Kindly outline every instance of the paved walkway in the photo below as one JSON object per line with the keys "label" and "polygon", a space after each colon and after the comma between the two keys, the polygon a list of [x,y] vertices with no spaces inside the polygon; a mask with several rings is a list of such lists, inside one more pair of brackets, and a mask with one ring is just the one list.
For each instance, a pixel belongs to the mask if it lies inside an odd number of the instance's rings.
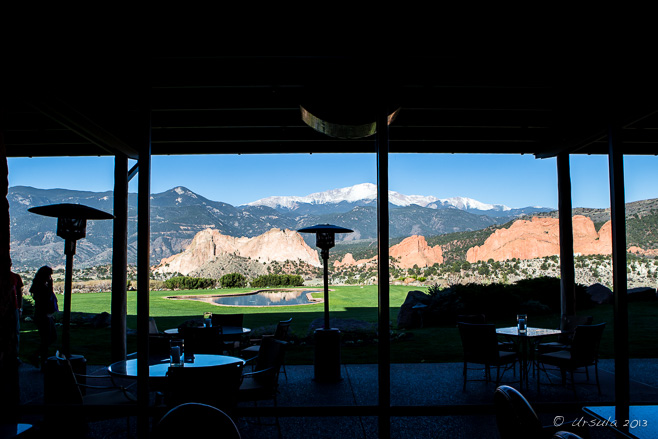
{"label": "paved walkway", "polygon": [[[480,382],[468,382],[466,391],[462,390],[461,363],[434,363],[430,364],[391,364],[391,405],[398,406],[419,407],[491,403],[495,384]],[[377,364],[342,365],[342,381],[335,384],[320,384],[313,381],[314,369],[312,365],[286,366],[288,379],[282,374],[280,380],[281,392],[277,400],[280,407],[329,406],[374,406],[378,404]],[[417,416],[395,417],[391,419],[391,435],[395,438],[411,438],[472,437],[485,439],[498,437],[494,416],[489,415],[472,416]],[[377,418],[365,416],[323,417],[280,417],[282,438],[377,438]],[[602,360],[599,368],[603,394],[599,396],[595,385],[577,385],[577,399],[570,387],[544,386],[537,393],[536,382],[531,378],[531,385],[522,391],[532,404],[560,401],[579,404],[614,401],[614,361]],[[658,378],[656,374],[658,360],[631,360],[631,393],[633,402],[658,402]],[[43,374],[32,367],[24,365],[20,368],[23,403],[39,402],[43,392]],[[271,419],[263,418],[260,423],[255,419],[239,419],[238,424],[244,438],[277,438],[277,429]],[[92,431],[94,437],[121,437],[125,435],[125,422],[118,425],[110,423],[97,423]],[[541,413],[544,423],[550,424],[557,415],[573,418],[584,415],[578,410],[572,413]],[[602,426],[591,433],[593,438],[605,439],[614,437]],[[481,378],[481,372],[471,371],[473,378]],[[88,374],[100,368],[88,365]],[[508,372],[504,380],[515,378]],[[559,381],[559,376],[552,375],[555,381]],[[258,405],[263,406],[270,404],[266,402]]]}

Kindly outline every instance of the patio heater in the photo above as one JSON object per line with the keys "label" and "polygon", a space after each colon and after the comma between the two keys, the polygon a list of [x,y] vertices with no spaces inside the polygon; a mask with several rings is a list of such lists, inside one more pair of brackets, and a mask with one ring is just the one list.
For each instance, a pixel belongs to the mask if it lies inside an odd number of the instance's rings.
{"label": "patio heater", "polygon": [[335,382],[341,380],[340,369],[340,329],[330,327],[329,313],[328,270],[329,249],[335,246],[335,233],[352,233],[352,230],[333,225],[325,224],[320,224],[313,226],[304,228],[299,230],[301,233],[316,233],[316,247],[320,248],[324,269],[324,327],[316,329],[314,336],[315,340],[315,364],[314,362],[315,381],[320,382]]}
{"label": "patio heater", "polygon": [[113,215],[94,208],[78,204],[63,203],[36,207],[28,209],[29,212],[44,216],[58,218],[57,225],[57,235],[65,240],[66,269],[64,297],[62,343],[62,353],[66,358],[71,359],[70,338],[72,271],[73,259],[76,249],[76,241],[86,236],[86,223],[87,219],[94,220],[114,219]]}

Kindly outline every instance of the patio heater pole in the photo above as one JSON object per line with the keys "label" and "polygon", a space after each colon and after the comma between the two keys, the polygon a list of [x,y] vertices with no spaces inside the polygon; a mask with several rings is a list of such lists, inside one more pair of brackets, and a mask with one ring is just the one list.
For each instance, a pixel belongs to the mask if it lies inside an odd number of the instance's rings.
{"label": "patio heater pole", "polygon": [[324,267],[324,327],[316,329],[315,334],[315,382],[335,382],[341,380],[340,367],[340,333],[339,329],[330,327],[329,308],[328,269],[329,249],[335,246],[335,233],[352,233],[353,230],[327,224],[322,224],[301,229],[298,232],[307,233],[316,233],[316,246],[320,248]]}
{"label": "patio heater pole", "polygon": [[329,305],[328,277],[328,269],[329,249],[321,249],[321,256],[323,260],[323,265],[324,273],[323,277],[324,291],[324,330],[330,330]]}
{"label": "patio heater pole", "polygon": [[71,358],[70,337],[71,305],[72,283],[72,276],[73,258],[76,248],[76,241],[71,239],[65,239],[65,246],[66,263],[65,274],[64,302],[63,319],[62,346],[63,355],[67,358]]}

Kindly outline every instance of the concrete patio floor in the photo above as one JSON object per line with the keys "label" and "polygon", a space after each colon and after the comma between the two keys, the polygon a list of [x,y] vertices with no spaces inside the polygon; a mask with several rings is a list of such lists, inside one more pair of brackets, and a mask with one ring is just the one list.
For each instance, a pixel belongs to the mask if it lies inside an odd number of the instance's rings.
{"label": "concrete patio floor", "polygon": [[[418,364],[391,364],[391,406],[404,406],[412,412],[414,408],[440,407],[448,405],[491,404],[495,385],[481,381],[468,381],[466,391],[462,390],[462,363],[422,363]],[[281,374],[278,407],[374,406],[378,404],[377,364],[341,365],[341,382],[326,384],[314,382],[314,367],[310,365],[286,366],[287,378]],[[456,416],[452,415],[426,416],[391,417],[391,438],[498,438],[494,415]],[[614,402],[614,360],[601,360],[598,368],[603,392],[599,396],[595,385],[577,385],[577,397],[570,387],[542,385],[538,393],[535,380],[531,375],[529,387],[521,390],[532,404],[563,402],[579,408],[569,413],[539,413],[545,425],[552,424],[556,416],[563,416],[567,419],[587,418],[579,406]],[[288,438],[377,438],[378,420],[376,416],[338,416],[334,417],[284,416],[279,418],[281,437]],[[658,360],[631,359],[630,363],[631,377],[631,402],[658,403]],[[22,404],[39,403],[43,394],[43,374],[32,366],[21,365]],[[277,438],[278,432],[272,418],[253,419],[240,417],[236,421],[243,438]],[[90,438],[126,437],[126,421],[104,421],[91,424]],[[592,439],[615,438],[610,430],[604,427],[591,428]],[[518,389],[518,381],[513,384],[514,376],[508,371],[503,380]],[[469,377],[482,378],[482,371],[469,371]],[[104,369],[99,366],[88,366],[88,373]],[[258,407],[271,406],[271,402],[259,402]],[[136,422],[131,422],[131,432],[134,438]],[[559,375],[552,375],[553,382],[559,382]],[[542,377],[542,383],[547,383],[546,377]],[[577,380],[584,380],[584,373]]]}

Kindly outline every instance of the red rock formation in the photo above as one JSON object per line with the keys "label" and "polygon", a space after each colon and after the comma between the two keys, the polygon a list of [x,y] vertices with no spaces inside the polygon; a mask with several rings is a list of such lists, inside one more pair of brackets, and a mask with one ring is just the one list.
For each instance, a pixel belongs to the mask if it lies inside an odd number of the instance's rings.
{"label": "red rock formation", "polygon": [[351,253],[348,253],[344,256],[342,261],[335,261],[333,265],[338,268],[345,266],[359,266],[363,265],[367,266],[370,264],[376,264],[377,260],[376,256],[372,258],[366,259],[355,260]]}
{"label": "red rock formation", "polygon": [[631,246],[630,248],[629,246],[628,252],[640,255],[646,256],[650,256],[654,257],[658,256],[658,249],[649,249],[645,250],[639,247],[635,246]]}
{"label": "red rock formation", "polygon": [[259,236],[252,238],[243,237],[237,238],[221,234],[218,230],[207,229],[197,233],[190,244],[182,253],[163,259],[155,269],[155,272],[188,274],[222,254],[232,254],[265,262],[291,260],[295,261],[300,260],[314,266],[320,266],[318,252],[307,245],[299,233],[289,230],[273,229]]}
{"label": "red rock formation", "polygon": [[[475,246],[467,251],[467,261],[471,262],[484,261],[491,259],[499,261],[515,258],[520,259],[531,259],[554,255],[559,255],[559,220],[554,218],[534,218],[530,221],[524,220],[515,221],[508,229],[500,229],[494,232],[485,242],[482,246]],[[609,221],[604,224],[597,234],[591,218],[576,214],[573,218],[574,253],[583,255],[600,254],[610,254],[612,249],[611,226]]]}
{"label": "red rock formation", "polygon": [[398,244],[391,247],[389,251],[390,256],[399,260],[398,266],[402,268],[411,268],[415,265],[422,268],[431,266],[435,263],[443,264],[443,256],[440,246],[429,247],[423,236],[414,235],[405,239]]}
{"label": "red rock formation", "polygon": [[[429,247],[423,236],[414,235],[405,239],[398,244],[391,247],[389,251],[389,255],[398,260],[397,265],[401,268],[412,268],[415,264],[419,267],[426,267],[431,266],[435,263],[443,264],[443,256],[440,246]],[[334,267],[367,265],[376,263],[377,257],[355,261],[352,254],[349,253],[344,256],[343,260],[334,262]]]}

